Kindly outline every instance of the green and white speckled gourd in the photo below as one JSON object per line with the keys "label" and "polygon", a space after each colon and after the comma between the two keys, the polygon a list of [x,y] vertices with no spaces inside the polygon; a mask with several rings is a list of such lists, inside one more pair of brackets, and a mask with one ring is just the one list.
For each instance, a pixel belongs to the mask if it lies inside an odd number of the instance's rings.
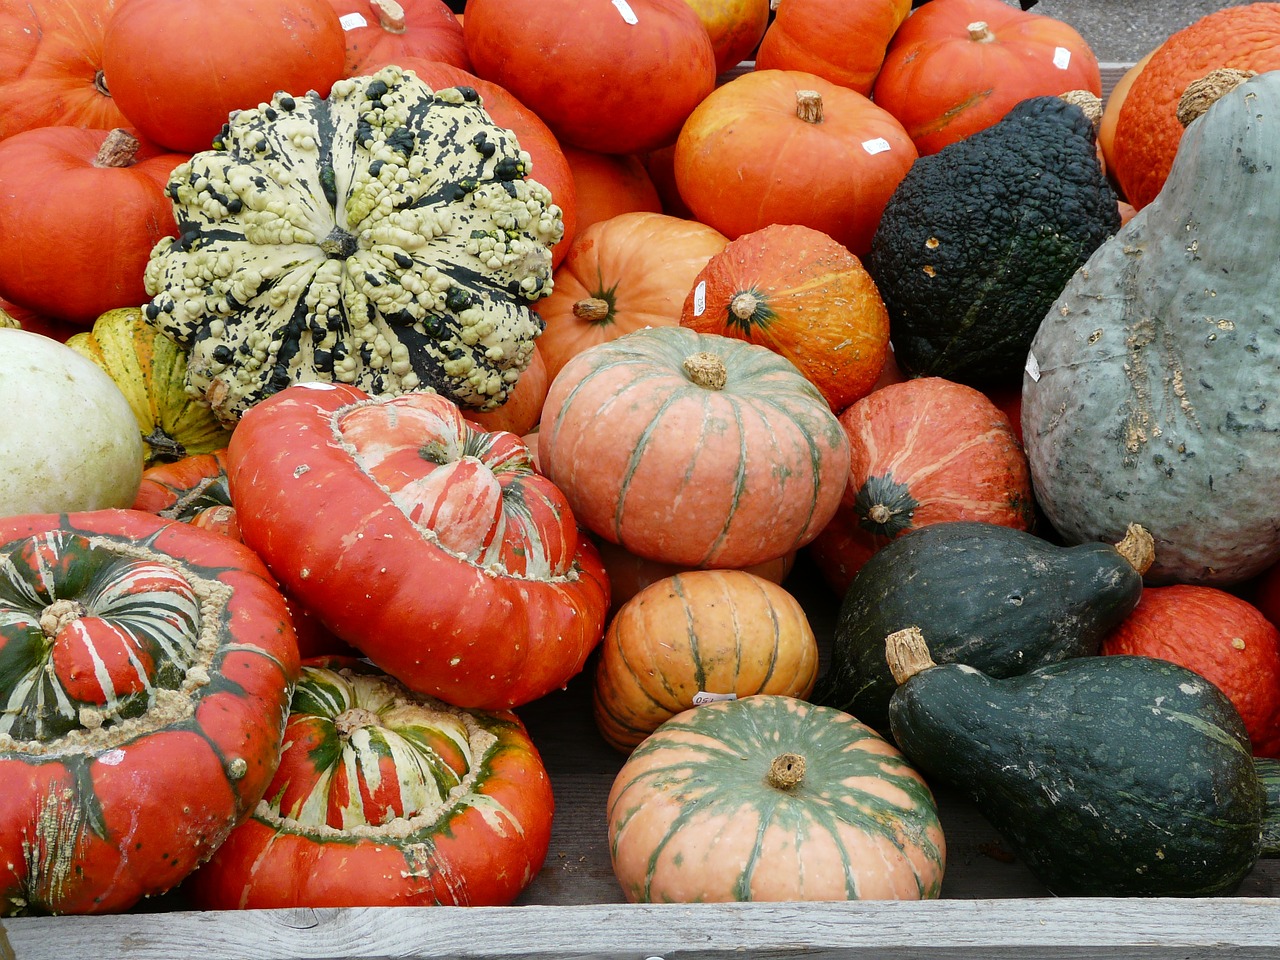
{"label": "green and white speckled gourd", "polygon": [[328,97],[276,95],[271,102],[234,113],[212,146],[173,171],[169,186],[180,235],[156,245],[145,274],[148,319],[189,350],[187,388],[208,401],[221,421],[233,425],[248,407],[296,381],[341,381],[375,395],[432,389],[468,409],[491,410],[504,401],[528,363],[543,324],[529,305],[551,290],[551,247],[563,234],[561,212],[544,186],[528,177],[532,164],[511,133],[492,122],[470,89],[432,90],[411,74],[389,66],[374,74],[335,82]]}
{"label": "green and white speckled gourd", "polygon": [[1054,527],[1070,542],[1119,539],[1130,522],[1140,523],[1154,535],[1156,559],[1147,582],[1235,583],[1254,575],[1280,558],[1280,506],[1275,481],[1280,451],[1280,200],[1280,71],[1251,76],[1188,125],[1167,182],[1158,197],[1101,247],[1071,279],[1034,337],[1024,378],[1022,422],[1037,498]]}

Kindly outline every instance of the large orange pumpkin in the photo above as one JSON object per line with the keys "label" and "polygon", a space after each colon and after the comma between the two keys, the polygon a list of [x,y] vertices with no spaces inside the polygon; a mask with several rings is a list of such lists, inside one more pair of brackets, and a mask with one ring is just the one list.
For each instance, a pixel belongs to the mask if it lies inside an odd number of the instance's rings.
{"label": "large orange pumpkin", "polygon": [[579,232],[555,274],[553,292],[532,306],[547,323],[538,343],[552,381],[570,358],[589,347],[645,327],[678,325],[683,303],[701,268],[729,242],[726,237],[705,223],[649,212],[631,212],[600,221]]}
{"label": "large orange pumpkin", "polygon": [[934,0],[915,11],[895,34],[873,88],[873,100],[902,122],[921,155],[931,154],[1000,120],[1018,101],[1037,96],[1055,96],[1071,90],[1085,90],[1101,96],[1101,73],[1095,54],[1079,33],[1065,22],[1011,6],[999,0]]}
{"label": "large orange pumpkin", "polygon": [[680,573],[655,581],[624,603],[612,619],[601,645],[593,687],[593,713],[598,730],[611,746],[628,753],[664,721],[700,703],[764,693],[806,698],[813,690],[818,670],[818,645],[804,610],[791,594],[771,581],[740,570],[703,570]]}
{"label": "large orange pumpkin", "polygon": [[371,74],[387,64],[396,63],[403,57],[443,61],[463,69],[470,67],[461,23],[443,0],[328,0],[338,14],[344,30],[346,49],[344,75],[348,77]]}
{"label": "large orange pumpkin", "polygon": [[674,172],[680,195],[698,220],[710,224],[732,239],[774,223],[799,223],[824,232],[859,256],[866,254],[888,199],[918,155],[899,121],[858,92],[800,71],[761,70],[739,76],[717,88],[691,113],[676,142]]}
{"label": "large orange pumpkin", "polygon": [[743,567],[780,556],[809,542],[834,514],[847,476],[848,440],[821,394],[789,361],[762,347],[677,326],[659,326],[637,331],[577,353],[561,370],[549,389],[538,431],[538,461],[543,472],[564,493],[577,520],[595,534],[643,556],[688,567]]}
{"label": "large orange pumpkin", "polygon": [[1117,116],[1112,155],[1107,162],[1127,201],[1139,209],[1151,202],[1164,184],[1184,129],[1176,117],[1177,103],[1188,84],[1221,66],[1263,72],[1280,69],[1280,3],[1254,2],[1223,8],[1170,35],[1154,52],[1133,81]]}
{"label": "large orange pumpkin", "polygon": [[767,29],[756,56],[756,69],[795,70],[814,74],[869,96],[892,37],[911,11],[911,0],[779,0],[774,19]]}
{"label": "large orange pumpkin", "polygon": [[703,332],[724,335],[765,346],[790,359],[821,392],[836,413],[870,392],[883,368],[888,350],[889,316],[875,284],[857,257],[824,233],[805,226],[777,224],[740,236],[712,258],[699,274],[682,308],[681,325]]}

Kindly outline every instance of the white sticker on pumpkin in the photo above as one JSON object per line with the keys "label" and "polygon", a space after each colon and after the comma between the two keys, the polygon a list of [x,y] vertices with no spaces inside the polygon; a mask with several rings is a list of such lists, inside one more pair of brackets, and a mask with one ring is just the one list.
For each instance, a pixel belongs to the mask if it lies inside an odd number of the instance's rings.
{"label": "white sticker on pumpkin", "polygon": [[106,751],[97,757],[97,761],[102,764],[109,766],[119,765],[125,758],[125,752],[119,748]]}
{"label": "white sticker on pumpkin", "polygon": [[1041,372],[1036,358],[1033,353],[1029,353],[1025,367],[1025,371],[1031,378],[1034,382],[1038,382],[1041,376]]}
{"label": "white sticker on pumpkin", "polygon": [[344,15],[340,17],[340,24],[345,31],[362,28],[368,25],[368,21],[358,12],[352,12]]}
{"label": "white sticker on pumpkin", "polygon": [[1065,48],[1060,46],[1055,48],[1053,56],[1053,63],[1055,67],[1062,70],[1066,70],[1070,64],[1071,56],[1071,52]]}
{"label": "white sticker on pumpkin", "polygon": [[862,142],[861,146],[868,154],[873,155],[890,150],[891,146],[889,142],[883,138],[876,138]]}
{"label": "white sticker on pumpkin", "polygon": [[716,693],[700,691],[693,696],[693,702],[695,706],[709,703],[717,701],[732,701],[737,699],[737,693]]}
{"label": "white sticker on pumpkin", "polygon": [[706,281],[704,280],[698,283],[694,290],[693,311],[695,317],[699,317],[704,313],[706,305]]}
{"label": "white sticker on pumpkin", "polygon": [[638,18],[626,0],[612,0],[613,5],[621,14],[624,21],[629,24],[634,25],[638,23]]}

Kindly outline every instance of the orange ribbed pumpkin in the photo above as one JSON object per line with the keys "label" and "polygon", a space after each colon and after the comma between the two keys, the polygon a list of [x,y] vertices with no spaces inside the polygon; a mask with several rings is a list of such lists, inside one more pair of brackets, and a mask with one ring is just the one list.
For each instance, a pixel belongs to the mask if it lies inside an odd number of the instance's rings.
{"label": "orange ribbed pumpkin", "polygon": [[1177,584],[1145,588],[1135,610],[1103,641],[1102,654],[1137,654],[1168,660],[1195,671],[1224,692],[1242,716],[1256,756],[1280,757],[1280,631],[1252,604],[1224,590],[1200,585]]}
{"label": "orange ribbed pumpkin", "polygon": [[640,330],[576,354],[560,371],[548,392],[538,432],[538,461],[544,474],[566,495],[575,518],[593,533],[644,557],[688,567],[740,568],[776,558],[809,542],[835,513],[847,475],[849,440],[818,390],[788,361],[766,348],[677,326],[660,326]]}
{"label": "orange ribbed pumpkin", "polygon": [[1118,114],[1109,169],[1128,202],[1139,209],[1151,202],[1165,182],[1184,129],[1176,115],[1177,104],[1187,85],[1221,66],[1260,72],[1280,69],[1280,3],[1254,2],[1221,9],[1170,35],[1151,55],[1150,59],[1132,81]]}
{"label": "orange ribbed pumpkin", "polygon": [[461,22],[442,0],[329,0],[343,24],[346,44],[345,76],[350,77],[371,74],[386,65],[399,62],[403,57],[446,62],[463,69],[470,68]]}
{"label": "orange ribbed pumpkin", "polygon": [[853,89],[864,95],[870,94],[891,39],[911,11],[911,0],[782,0],[776,3],[775,17],[765,33],[756,56],[756,69],[798,70],[817,75],[833,83]]}
{"label": "orange ribbed pumpkin", "polygon": [[700,703],[764,693],[806,698],[813,690],[818,668],[818,645],[804,610],[791,594],[771,581],[740,570],[701,570],[681,573],[655,581],[623,604],[611,621],[601,645],[593,689],[593,713],[598,730],[611,746],[627,753],[667,719]]}
{"label": "orange ribbed pumpkin", "polygon": [[538,343],[552,381],[570,358],[585,349],[645,327],[678,325],[684,300],[701,268],[729,242],[723,234],[703,223],[651,212],[630,212],[597,222],[578,233],[554,275],[554,290],[532,307],[547,323]]}
{"label": "orange ribbed pumpkin", "polygon": [[737,238],[713,257],[698,275],[682,309],[681,325],[703,332],[728,336],[765,346],[792,361],[818,388],[836,413],[870,392],[882,371],[888,350],[889,316],[875,284],[859,259],[825,233],[800,225],[776,224]]}
{"label": "orange ribbed pumpkin", "polygon": [[934,523],[962,520],[983,521],[1026,531],[1033,524],[1034,508],[1028,461],[1008,418],[987,396],[972,388],[940,378],[921,378],[884,386],[847,408],[839,417],[850,443],[850,467],[846,489],[837,513],[808,548],[825,580],[841,595],[859,570],[874,553],[903,533]]}

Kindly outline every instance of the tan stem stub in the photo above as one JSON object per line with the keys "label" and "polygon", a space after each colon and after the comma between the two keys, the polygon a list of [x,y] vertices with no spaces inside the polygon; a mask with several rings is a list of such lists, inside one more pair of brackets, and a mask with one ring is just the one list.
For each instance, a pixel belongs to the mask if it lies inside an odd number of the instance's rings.
{"label": "tan stem stub", "polygon": [[104,96],[110,97],[110,93],[107,84],[104,72],[99,68],[95,73],[92,85],[97,92]]}
{"label": "tan stem stub", "polygon": [[88,611],[84,605],[75,599],[58,599],[46,606],[39,617],[39,624],[44,637],[53,638],[68,624],[86,615]]}
{"label": "tan stem stub", "polygon": [[336,730],[343,739],[348,739],[356,730],[367,727],[377,727],[382,725],[377,713],[362,707],[351,707],[336,716],[333,721]]}
{"label": "tan stem stub", "polygon": [[684,370],[693,383],[704,388],[714,390],[720,390],[724,388],[727,382],[727,371],[721,358],[714,354],[706,352],[701,352],[686,357],[683,363]]}
{"label": "tan stem stub", "polygon": [[876,503],[870,507],[867,513],[867,518],[875,524],[882,525],[888,522],[893,516],[893,511],[886,505],[882,503]]}
{"label": "tan stem stub", "polygon": [[918,627],[911,626],[890,634],[886,639],[886,661],[896,683],[900,685],[918,673],[937,665],[932,659],[922,632]]}
{"label": "tan stem stub", "polygon": [[1184,128],[1200,116],[1215,102],[1221,97],[1256,74],[1255,71],[1225,67],[1212,70],[1204,76],[1188,84],[1177,104],[1176,118]]}
{"label": "tan stem stub", "polygon": [[391,33],[402,34],[406,31],[406,23],[404,9],[396,0],[370,0],[370,6],[377,15],[381,28]]}
{"label": "tan stem stub", "polygon": [[988,24],[984,21],[976,21],[967,25],[966,28],[970,39],[975,42],[986,43],[992,42],[996,39],[995,35],[990,29]]}
{"label": "tan stem stub", "polygon": [[806,761],[803,755],[792,753],[784,753],[774,758],[766,776],[766,782],[769,786],[783,790],[792,790],[802,782],[806,771]]}
{"label": "tan stem stub", "polygon": [[729,308],[731,313],[740,320],[748,320],[754,315],[761,302],[759,297],[752,293],[744,291],[735,295],[730,302]]}
{"label": "tan stem stub", "polygon": [[796,95],[796,114],[799,119],[807,123],[817,124],[822,122],[824,113],[823,101],[819,92],[812,90],[797,90]]}
{"label": "tan stem stub", "polygon": [[575,302],[572,308],[572,313],[577,318],[589,322],[601,322],[608,318],[610,311],[609,303],[605,299],[592,297],[579,300]]}
{"label": "tan stem stub", "polygon": [[1137,524],[1130,524],[1122,541],[1116,545],[1116,549],[1140,575],[1144,575],[1154,563],[1155,557],[1154,538],[1145,528]]}
{"label": "tan stem stub", "polygon": [[1100,125],[1103,113],[1103,103],[1100,97],[1088,90],[1078,89],[1064,92],[1058,97],[1066,102],[1079,107],[1093,126],[1096,131]]}
{"label": "tan stem stub", "polygon": [[115,128],[109,132],[93,161],[93,166],[99,168],[124,168],[133,164],[140,147],[140,141],[129,132],[121,128]]}

